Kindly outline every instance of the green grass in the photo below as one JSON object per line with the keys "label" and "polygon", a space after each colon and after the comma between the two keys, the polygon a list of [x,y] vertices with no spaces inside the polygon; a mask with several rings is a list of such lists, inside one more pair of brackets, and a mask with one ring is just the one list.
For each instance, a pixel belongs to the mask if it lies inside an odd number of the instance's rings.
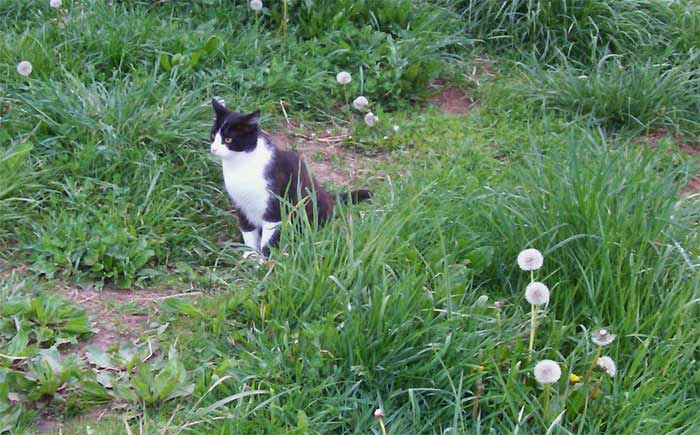
{"label": "green grass", "polygon": [[695,56],[678,66],[665,63],[640,62],[626,65],[612,58],[605,58],[593,69],[577,68],[571,65],[548,68],[536,64],[526,68],[528,79],[522,93],[540,102],[543,111],[559,111],[571,117],[585,116],[611,130],[620,129],[663,129],[677,131],[697,131],[698,95],[698,75],[695,67],[696,61]]}
{"label": "green grass", "polygon": [[[43,2],[11,1],[0,4],[0,21],[6,30],[0,49],[0,315],[0,432],[29,433],[42,418],[65,420],[64,433],[136,433],[382,433],[373,411],[383,407],[389,433],[609,433],[692,433],[700,429],[695,414],[700,402],[698,369],[698,202],[681,191],[698,168],[692,157],[678,155],[674,135],[649,148],[639,133],[664,129],[697,141],[697,3],[651,1],[461,2],[387,0],[322,2],[289,1],[286,21],[281,3],[271,3],[257,16],[244,1],[65,3],[60,12]],[[370,130],[357,117],[349,150],[387,154],[361,183],[376,192],[372,203],[338,208],[336,217],[321,230],[286,228],[281,246],[263,266],[241,259],[237,231],[222,184],[219,164],[207,155],[212,96],[224,97],[229,107],[264,110],[263,126],[270,131],[283,120],[280,100],[293,120],[305,122],[309,133],[348,127],[343,88],[333,78],[341,69],[353,73],[350,96],[367,95],[380,122]],[[202,294],[163,299],[138,341],[102,349],[83,345],[96,324],[77,303],[63,297],[64,290],[115,285],[133,293],[166,286],[180,293],[195,289]],[[522,296],[532,276],[518,269],[515,258],[527,246],[544,252],[545,266],[533,276],[551,288],[551,303],[540,310],[532,358],[528,353],[530,308]],[[428,104],[436,79],[463,86],[480,103],[464,116],[445,115]],[[598,351],[589,332],[607,327],[618,338],[601,352],[615,360],[619,371],[613,379],[596,369],[585,386],[566,382],[572,372],[584,379]],[[563,374],[548,394],[531,373],[542,358],[560,362]],[[472,60],[479,56],[495,60],[495,77],[472,77]],[[150,313],[138,300],[112,307],[120,315]],[[35,70],[26,79],[15,72],[19,60],[30,60]],[[103,420],[94,418],[107,408],[113,412]]]}

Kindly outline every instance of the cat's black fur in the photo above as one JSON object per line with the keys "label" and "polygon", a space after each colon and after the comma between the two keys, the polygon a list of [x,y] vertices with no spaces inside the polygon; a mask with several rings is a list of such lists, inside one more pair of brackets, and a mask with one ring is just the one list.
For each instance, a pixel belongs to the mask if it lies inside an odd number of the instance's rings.
{"label": "cat's black fur", "polygon": [[[329,194],[312,176],[308,168],[300,156],[295,151],[278,149],[260,129],[259,124],[260,110],[247,114],[236,112],[227,109],[214,98],[212,103],[216,116],[211,133],[211,141],[218,132],[229,142],[223,144],[231,151],[251,154],[259,145],[258,141],[260,137],[272,152],[272,156],[264,171],[264,176],[271,194],[263,217],[264,221],[277,222],[281,221],[283,204],[287,203],[296,206],[301,201],[305,201],[304,208],[311,222],[322,225],[332,216],[335,201],[357,203],[357,202],[370,199],[372,195],[370,191],[363,189],[336,195]],[[234,204],[236,209],[242,231],[254,231],[257,227],[249,216],[244,211],[246,204]],[[262,252],[266,257],[270,253],[269,248],[279,243],[279,230],[277,230],[267,244],[261,247]]]}

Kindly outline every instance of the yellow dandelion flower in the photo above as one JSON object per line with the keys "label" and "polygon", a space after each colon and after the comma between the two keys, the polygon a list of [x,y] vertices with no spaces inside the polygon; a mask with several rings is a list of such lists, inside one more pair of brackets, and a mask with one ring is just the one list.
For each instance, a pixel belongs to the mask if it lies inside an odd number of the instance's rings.
{"label": "yellow dandelion flower", "polygon": [[575,373],[571,373],[569,377],[569,381],[574,384],[580,382],[581,380],[580,376],[576,375]]}

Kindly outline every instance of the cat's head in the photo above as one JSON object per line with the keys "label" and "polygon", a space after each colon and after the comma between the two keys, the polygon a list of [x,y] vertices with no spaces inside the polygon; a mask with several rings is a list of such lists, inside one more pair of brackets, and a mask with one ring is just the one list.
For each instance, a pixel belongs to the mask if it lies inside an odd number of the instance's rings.
{"label": "cat's head", "polygon": [[211,152],[215,155],[221,158],[235,157],[235,153],[246,152],[251,152],[256,148],[259,131],[259,126],[260,110],[248,114],[232,111],[223,106],[219,101],[213,99],[212,104],[216,117],[210,135]]}

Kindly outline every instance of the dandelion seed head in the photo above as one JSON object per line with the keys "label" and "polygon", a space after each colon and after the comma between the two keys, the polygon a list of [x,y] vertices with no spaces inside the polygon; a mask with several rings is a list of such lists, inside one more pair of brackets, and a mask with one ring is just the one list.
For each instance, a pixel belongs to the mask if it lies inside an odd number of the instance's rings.
{"label": "dandelion seed head", "polygon": [[386,417],[382,408],[377,408],[374,412],[374,417],[380,419]]}
{"label": "dandelion seed head", "polygon": [[343,84],[344,85],[349,84],[352,80],[351,74],[345,71],[341,71],[343,72],[339,72],[336,76],[336,80],[339,84]]}
{"label": "dandelion seed head", "polygon": [[62,5],[62,0],[50,0],[49,4],[51,8],[57,9],[61,7]]}
{"label": "dandelion seed head", "polygon": [[32,64],[28,61],[21,61],[17,66],[17,71],[20,75],[25,76],[25,77],[30,75],[33,69]]}
{"label": "dandelion seed head", "polygon": [[251,0],[249,4],[250,8],[255,11],[258,12],[263,9],[263,4],[261,0]]}
{"label": "dandelion seed head", "polygon": [[605,329],[601,329],[601,330],[593,332],[591,335],[592,340],[596,345],[601,346],[606,346],[612,343],[615,339],[615,335],[610,333]]}
{"label": "dandelion seed head", "polygon": [[615,362],[611,358],[607,356],[603,356],[597,359],[597,366],[605,370],[610,377],[615,377],[617,371]]}
{"label": "dandelion seed head", "polygon": [[531,282],[526,288],[525,297],[528,302],[533,305],[543,305],[549,302],[550,294],[548,287],[544,284],[540,282]]}
{"label": "dandelion seed head", "polygon": [[370,127],[373,127],[379,119],[378,117],[371,112],[369,112],[365,115],[364,119],[365,123]]}
{"label": "dandelion seed head", "polygon": [[534,369],[534,375],[537,381],[541,384],[551,384],[556,382],[560,379],[561,375],[561,369],[558,363],[551,360],[546,359],[537,363]]}
{"label": "dandelion seed head", "polygon": [[363,96],[358,96],[353,102],[352,104],[354,108],[358,110],[363,112],[368,108],[369,102],[367,98]]}
{"label": "dandelion seed head", "polygon": [[400,131],[400,127],[398,125],[394,125],[393,127],[393,131],[396,133],[398,133]]}
{"label": "dandelion seed head", "polygon": [[526,249],[520,252],[517,258],[517,262],[520,268],[525,271],[532,271],[537,270],[541,268],[543,264],[543,256],[539,250],[530,248],[531,249]]}

